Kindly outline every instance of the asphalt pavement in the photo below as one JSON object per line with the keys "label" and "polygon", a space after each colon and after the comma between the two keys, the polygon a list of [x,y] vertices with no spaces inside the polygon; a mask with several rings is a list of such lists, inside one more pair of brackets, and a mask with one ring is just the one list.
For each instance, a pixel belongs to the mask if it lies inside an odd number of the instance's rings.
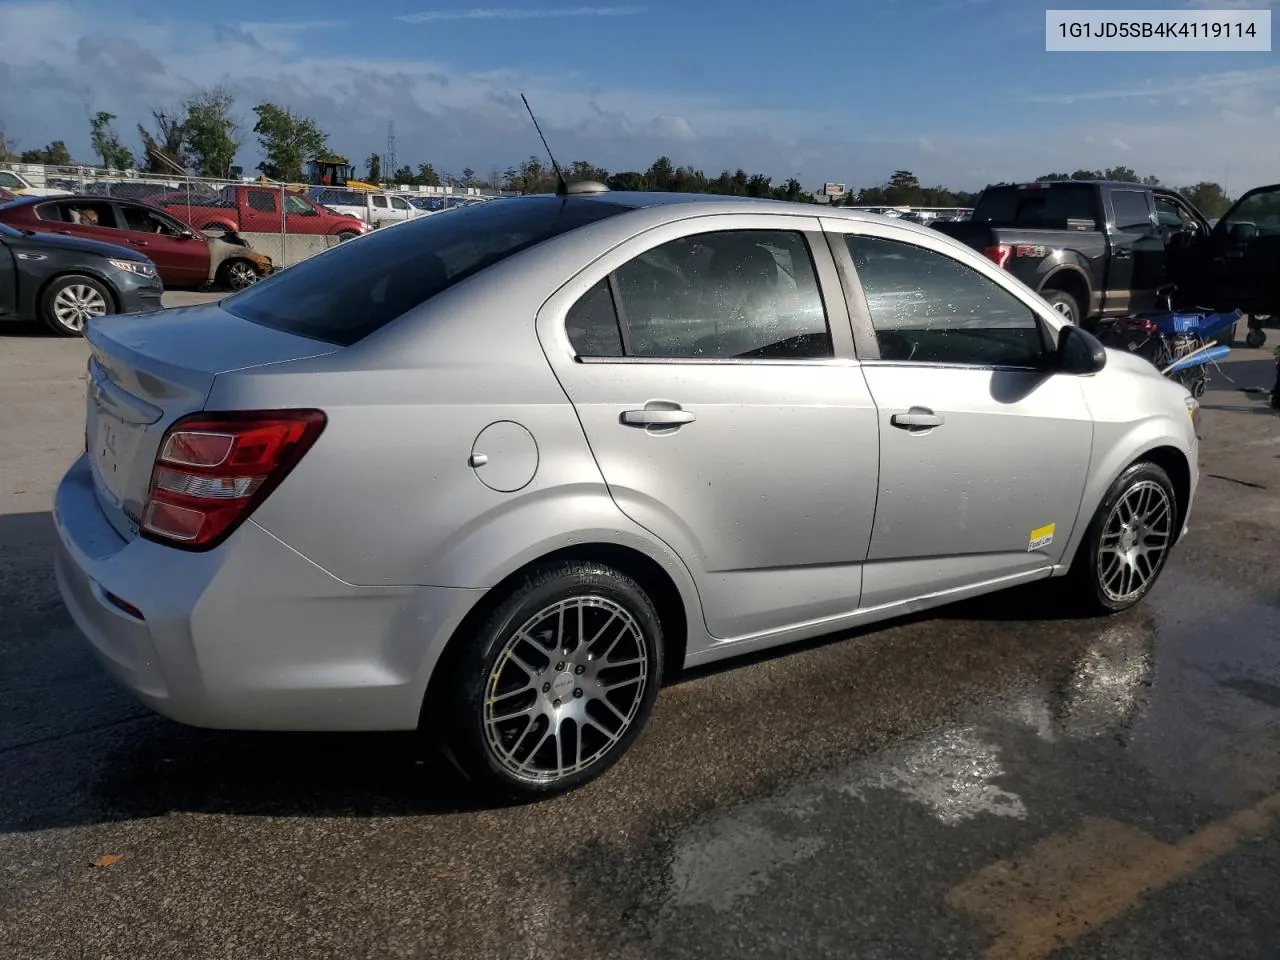
{"label": "asphalt pavement", "polygon": [[84,343],[0,328],[0,890],[0,957],[15,960],[312,960],[374,958],[867,958],[1275,959],[1280,947],[1280,420],[1257,391],[1275,382],[1269,351],[1236,350],[1204,400],[1202,482],[1189,533],[1148,602],[1115,619],[1052,620],[1034,591],[1008,594],[694,674],[662,692],[650,726],[631,754],[596,784],[547,803],[487,809],[413,735],[265,735],[192,730],[150,714],[114,685],[92,660],[60,604],[51,571],[50,499],[56,480],[82,449]]}

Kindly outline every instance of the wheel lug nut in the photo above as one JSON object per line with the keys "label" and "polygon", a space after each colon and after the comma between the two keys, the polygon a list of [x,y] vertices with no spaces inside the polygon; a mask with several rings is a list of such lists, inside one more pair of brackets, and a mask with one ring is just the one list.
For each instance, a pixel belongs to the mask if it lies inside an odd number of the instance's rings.
{"label": "wheel lug nut", "polygon": [[544,683],[542,689],[543,693],[549,692],[550,688],[550,683]]}
{"label": "wheel lug nut", "polygon": [[556,666],[556,671],[563,671],[565,667],[564,662],[559,662]]}
{"label": "wheel lug nut", "polygon": [[580,698],[583,696],[583,692],[581,688],[575,688],[573,695],[576,698]]}
{"label": "wheel lug nut", "polygon": [[554,707],[558,708],[562,705],[562,701],[559,699],[555,699],[553,705]]}
{"label": "wheel lug nut", "polygon": [[585,671],[585,666],[580,664],[575,667],[575,675],[582,675]]}

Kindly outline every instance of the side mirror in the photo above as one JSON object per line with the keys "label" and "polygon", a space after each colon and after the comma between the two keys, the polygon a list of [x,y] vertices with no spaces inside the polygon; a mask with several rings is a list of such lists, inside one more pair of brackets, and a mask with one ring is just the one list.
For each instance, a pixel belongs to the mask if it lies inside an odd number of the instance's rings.
{"label": "side mirror", "polygon": [[1074,375],[1093,374],[1099,372],[1105,367],[1107,361],[1106,348],[1096,337],[1074,324],[1066,324],[1059,331],[1057,347],[1057,369],[1061,372]]}

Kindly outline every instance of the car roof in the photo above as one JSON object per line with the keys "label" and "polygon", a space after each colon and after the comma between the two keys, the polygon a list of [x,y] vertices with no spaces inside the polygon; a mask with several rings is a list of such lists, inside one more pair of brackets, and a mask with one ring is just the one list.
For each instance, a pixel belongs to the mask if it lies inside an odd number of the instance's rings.
{"label": "car roof", "polygon": [[[671,219],[680,219],[691,215],[708,214],[768,214],[832,218],[874,223],[887,223],[924,236],[937,236],[937,230],[919,224],[865,211],[803,202],[713,194],[635,191],[609,191],[599,193],[581,194],[563,198],[568,202],[604,202],[636,209],[671,207]],[[527,196],[548,197],[554,194],[534,194]],[[517,201],[522,198],[503,198]]]}

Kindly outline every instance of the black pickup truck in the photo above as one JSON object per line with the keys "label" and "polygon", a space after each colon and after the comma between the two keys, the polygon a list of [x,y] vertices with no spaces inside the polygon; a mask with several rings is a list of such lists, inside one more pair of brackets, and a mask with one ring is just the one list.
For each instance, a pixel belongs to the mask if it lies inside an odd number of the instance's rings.
{"label": "black pickup truck", "polygon": [[1039,292],[1055,309],[1084,326],[1161,305],[1166,293],[1175,308],[1239,309],[1252,316],[1249,342],[1262,343],[1261,316],[1280,314],[1280,184],[1256,188],[1246,194],[1213,226],[1178,192],[1134,183],[1102,181],[1053,181],[991,186],[980,194],[970,220],[938,224],[935,229],[977,250]]}

